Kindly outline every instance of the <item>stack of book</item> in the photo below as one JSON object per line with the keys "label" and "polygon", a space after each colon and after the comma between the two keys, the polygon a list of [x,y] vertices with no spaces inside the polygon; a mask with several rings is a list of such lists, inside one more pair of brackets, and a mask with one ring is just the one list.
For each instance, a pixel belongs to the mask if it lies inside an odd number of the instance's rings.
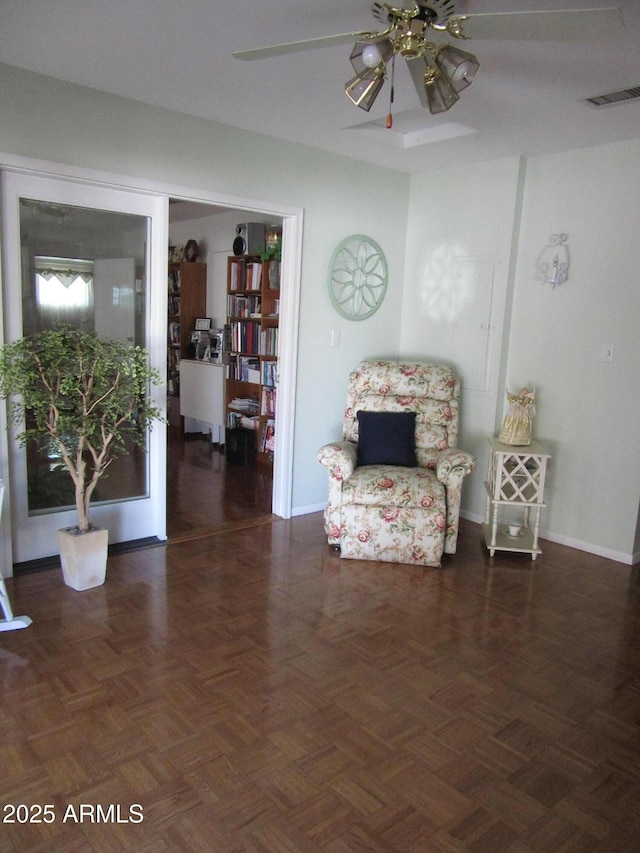
{"label": "stack of book", "polygon": [[245,428],[243,429],[258,430],[259,421],[258,417],[252,417],[235,412],[228,412],[226,426],[230,429]]}
{"label": "stack of book", "polygon": [[257,398],[249,397],[236,397],[231,400],[228,407],[237,412],[241,412],[248,415],[257,415],[259,411],[259,402]]}
{"label": "stack of book", "polygon": [[228,360],[228,370],[227,375],[229,379],[235,379],[256,384],[260,384],[260,366],[259,359],[255,357],[230,354]]}

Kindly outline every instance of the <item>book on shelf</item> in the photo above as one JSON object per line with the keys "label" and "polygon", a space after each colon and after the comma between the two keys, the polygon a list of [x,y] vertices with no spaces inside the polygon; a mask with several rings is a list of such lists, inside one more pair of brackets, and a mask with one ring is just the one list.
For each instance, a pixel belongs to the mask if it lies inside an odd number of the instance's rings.
{"label": "book on shelf", "polygon": [[180,294],[180,270],[173,270],[169,272],[168,279],[168,288],[170,294]]}
{"label": "book on shelf", "polygon": [[261,330],[260,334],[259,349],[260,354],[265,355],[277,355],[278,345],[278,328],[274,327],[268,327]]}
{"label": "book on shelf", "polygon": [[276,290],[280,288],[280,278],[281,262],[275,259],[271,259],[269,263],[268,272],[268,285],[269,289]]}
{"label": "book on shelf", "polygon": [[251,397],[236,397],[231,400],[228,405],[228,409],[250,415],[257,415],[259,411],[259,402],[257,398]]}
{"label": "book on shelf", "polygon": [[229,324],[229,351],[237,353],[259,354],[260,350],[260,324],[256,321],[247,320],[249,321],[234,321]]}
{"label": "book on shelf", "polygon": [[246,356],[230,354],[228,360],[227,378],[258,384],[260,384],[260,365],[259,358],[251,356]]}
{"label": "book on shelf", "polygon": [[244,318],[254,318],[261,315],[261,299],[260,295],[247,295],[229,294],[227,300],[227,314],[229,317]]}
{"label": "book on shelf", "polygon": [[180,315],[180,296],[170,295],[168,301],[168,315]]}
{"label": "book on shelf", "polygon": [[278,362],[275,360],[262,360],[262,385],[271,387],[275,387],[277,384],[277,380]]}
{"label": "book on shelf", "polygon": [[245,285],[247,290],[260,290],[261,286],[261,280],[262,266],[261,262],[248,262],[246,266],[246,283]]}
{"label": "book on shelf", "polygon": [[171,322],[169,325],[169,342],[174,345],[180,345],[180,323],[175,322]]}
{"label": "book on shelf", "polygon": [[226,428],[233,429],[242,428],[257,431],[259,426],[259,419],[257,416],[253,416],[231,411],[227,413],[226,424]]}
{"label": "book on shelf", "polygon": [[264,423],[259,446],[259,452],[266,453],[272,455],[275,449],[275,420],[269,419]]}
{"label": "book on shelf", "polygon": [[263,386],[262,388],[261,401],[261,415],[270,417],[271,418],[275,418],[276,414],[276,400],[277,392],[275,388]]}
{"label": "book on shelf", "polygon": [[261,287],[262,263],[244,258],[234,258],[231,264],[229,278],[229,288],[233,291],[259,291]]}

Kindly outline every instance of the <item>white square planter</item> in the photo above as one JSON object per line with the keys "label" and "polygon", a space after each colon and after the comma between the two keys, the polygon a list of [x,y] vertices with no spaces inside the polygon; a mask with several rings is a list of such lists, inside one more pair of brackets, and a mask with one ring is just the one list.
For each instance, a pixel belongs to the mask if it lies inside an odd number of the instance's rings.
{"label": "white square planter", "polygon": [[78,533],[76,528],[66,528],[58,530],[58,536],[61,564],[65,583],[70,587],[79,591],[86,590],[103,584],[105,580],[108,548],[108,529],[93,529],[83,533]]}

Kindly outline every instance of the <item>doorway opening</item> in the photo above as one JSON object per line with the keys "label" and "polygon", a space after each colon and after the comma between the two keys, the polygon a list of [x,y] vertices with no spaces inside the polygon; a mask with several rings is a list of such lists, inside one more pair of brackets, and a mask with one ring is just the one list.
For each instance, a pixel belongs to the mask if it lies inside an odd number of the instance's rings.
{"label": "doorway opening", "polygon": [[[226,215],[229,219],[223,246],[209,245],[210,257],[227,256],[236,224],[258,220],[281,221],[284,251],[282,267],[282,301],[280,325],[278,393],[278,429],[275,439],[271,509],[275,516],[290,518],[293,484],[293,446],[303,215],[302,209],[252,201],[246,204],[242,197],[228,196],[146,180],[133,180],[119,175],[78,169],[37,161],[4,153],[0,155],[3,207],[3,252],[2,277],[15,285],[13,289],[5,286],[3,300],[5,328],[0,330],[0,343],[21,336],[21,265],[19,217],[6,213],[17,209],[17,201],[22,197],[63,204],[133,213],[148,217],[150,232],[146,245],[149,262],[148,346],[152,365],[162,372],[167,352],[167,300],[166,295],[169,200],[201,207],[221,224]],[[121,502],[106,501],[95,506],[95,521],[109,528],[112,545],[124,545],[138,541],[166,538],[167,495],[166,434],[164,429],[151,429],[147,462],[151,487],[149,498],[129,501],[123,511]],[[5,567],[51,555],[51,549],[33,554],[18,554],[16,542],[40,545],[42,538],[28,535],[22,521],[21,494],[27,492],[13,481],[23,467],[12,459],[2,473],[10,482],[10,503],[2,519],[3,535],[0,542]],[[5,408],[0,406],[0,449],[3,460],[10,457]],[[47,543],[58,528],[73,521],[56,513],[37,517],[48,522]],[[227,487],[226,494],[247,493],[247,483]],[[40,256],[51,256],[52,252],[42,249]],[[157,402],[164,403],[164,387]]]}
{"label": "doorway opening", "polygon": [[[265,523],[273,518],[273,467],[256,462],[255,454],[231,453],[226,429],[228,352],[220,354],[209,351],[209,357],[218,359],[223,365],[199,365],[195,371],[182,357],[182,369],[168,386],[167,467],[167,534],[169,542],[178,542]],[[261,233],[261,226],[282,232],[282,219],[256,212],[170,198],[169,209],[169,240],[174,261],[180,256],[185,259],[184,247],[190,246],[190,257],[197,251],[196,263],[204,267],[199,276],[206,281],[204,305],[199,301],[199,310],[204,309],[204,324],[216,333],[224,329],[231,312],[228,302],[228,271],[230,258],[245,258],[237,238],[247,232],[246,223],[257,226],[247,230]],[[193,393],[220,394],[219,381],[208,382],[217,369],[224,374],[221,405],[226,419],[221,423],[212,423],[191,417],[192,408],[186,400],[193,399]],[[194,318],[187,316],[180,319],[189,324],[188,333],[192,338],[186,361],[201,361],[207,350],[194,327]],[[256,418],[243,418],[245,426],[256,422],[255,434],[240,429],[255,446],[261,441]],[[171,349],[171,315],[169,325],[168,369],[170,378],[177,347]],[[195,392],[185,384],[192,381],[193,372],[205,384]],[[266,246],[247,246],[245,250],[248,257]],[[233,355],[234,360],[253,361],[260,368],[259,360]],[[248,296],[254,309],[261,307],[254,297]]]}

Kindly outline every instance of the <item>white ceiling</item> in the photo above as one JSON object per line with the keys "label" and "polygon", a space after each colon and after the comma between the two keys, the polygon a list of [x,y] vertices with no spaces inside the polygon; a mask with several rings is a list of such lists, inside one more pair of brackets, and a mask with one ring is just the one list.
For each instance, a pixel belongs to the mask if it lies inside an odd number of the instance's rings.
{"label": "white ceiling", "polygon": [[[590,43],[472,40],[461,46],[475,54],[482,66],[472,85],[449,112],[435,117],[420,107],[403,61],[396,66],[394,132],[383,126],[389,108],[387,83],[369,114],[353,106],[344,95],[344,84],[352,75],[349,44],[251,62],[235,60],[231,52],[288,41],[380,27],[371,14],[368,0],[91,0],[0,0],[0,61],[129,98],[409,172],[514,155],[534,155],[640,137],[640,99],[596,110],[582,102],[587,97],[640,85],[640,0],[507,0],[456,0],[456,14],[513,11],[616,7],[622,11],[624,26]],[[362,125],[374,121],[382,124],[363,132]]]}

